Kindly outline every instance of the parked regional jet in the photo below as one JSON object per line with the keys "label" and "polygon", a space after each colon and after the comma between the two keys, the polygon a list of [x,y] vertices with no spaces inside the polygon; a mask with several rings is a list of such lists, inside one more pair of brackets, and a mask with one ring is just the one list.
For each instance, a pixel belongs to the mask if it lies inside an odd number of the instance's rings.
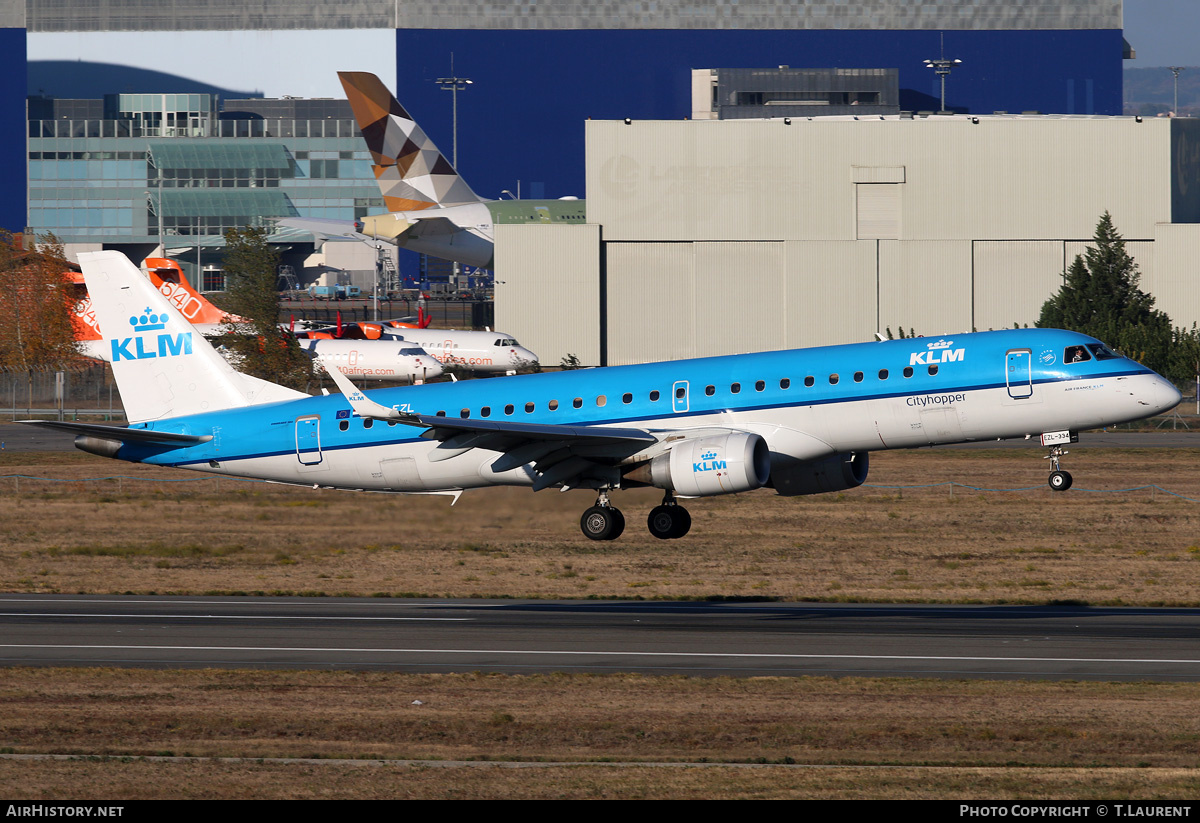
{"label": "parked regional jet", "polygon": [[442,364],[419,346],[402,341],[378,340],[311,339],[301,341],[301,345],[326,372],[332,375],[332,370],[361,379],[419,383],[441,376],[444,372]]}
{"label": "parked regional jet", "polygon": [[429,255],[482,268],[493,267],[494,226],[498,223],[554,223],[583,224],[586,219],[585,202],[576,198],[541,200],[485,200],[476,195],[415,121],[374,74],[360,72],[339,72],[339,76],[375,164],[374,169],[389,214],[369,215],[356,223],[318,218],[286,218],[279,224],[324,236],[386,242]]}
{"label": "parked regional jet", "polygon": [[342,328],[340,338],[332,330],[297,332],[300,339],[361,340],[372,342],[394,341],[421,348],[444,367],[456,367],[478,374],[509,374],[538,365],[537,355],[520,345],[515,338],[503,333],[479,331],[399,328],[375,323],[355,323]]}
{"label": "parked regional jet", "polygon": [[591,540],[613,539],[623,531],[624,517],[610,502],[611,491],[638,486],[661,487],[665,499],[648,514],[648,529],[657,538],[678,538],[689,530],[691,518],[675,498],[726,494],[766,487],[788,496],[855,488],[867,478],[869,451],[978,440],[1038,437],[1051,453],[1050,487],[1065,491],[1072,479],[1058,463],[1079,430],[1144,418],[1173,408],[1182,397],[1166,379],[1083,334],[1054,330],[1010,330],[697,359],[380,390],[366,395],[335,373],[344,394],[312,397],[234,372],[161,294],[119,252],[103,251],[79,255],[102,328],[121,330],[110,340],[114,372],[131,424],[128,428],[68,422],[24,421],[75,432],[78,449],[123,460],[325,488],[459,495],[465,489],[494,485],[594,489],[599,498],[581,517],[581,529]]}

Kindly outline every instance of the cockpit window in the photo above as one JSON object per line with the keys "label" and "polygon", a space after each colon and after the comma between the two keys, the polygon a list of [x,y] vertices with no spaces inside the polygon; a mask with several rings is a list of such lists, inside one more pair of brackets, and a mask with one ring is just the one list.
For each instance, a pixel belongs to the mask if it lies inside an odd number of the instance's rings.
{"label": "cockpit window", "polygon": [[1087,347],[1097,360],[1120,359],[1120,355],[1116,354],[1103,344],[1087,344]]}
{"label": "cockpit window", "polygon": [[426,352],[420,348],[402,348],[399,353],[402,356],[425,356]]}
{"label": "cockpit window", "polygon": [[1084,362],[1090,360],[1091,356],[1083,345],[1070,346],[1065,349],[1063,358],[1063,362],[1068,363],[1075,363]]}
{"label": "cockpit window", "polygon": [[500,338],[495,341],[494,346],[500,347],[507,346],[514,346],[518,345],[516,340],[512,338]]}

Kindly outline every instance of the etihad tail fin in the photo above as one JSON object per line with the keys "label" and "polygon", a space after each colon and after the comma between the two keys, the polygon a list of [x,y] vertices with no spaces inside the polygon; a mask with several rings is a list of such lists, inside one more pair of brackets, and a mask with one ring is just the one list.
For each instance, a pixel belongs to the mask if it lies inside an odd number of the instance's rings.
{"label": "etihad tail fin", "polygon": [[339,76],[375,164],[374,169],[387,209],[391,212],[413,211],[483,202],[470,188],[420,127],[374,74],[363,72],[338,72]]}
{"label": "etihad tail fin", "polygon": [[304,393],[236,372],[157,288],[119,251],[102,251],[78,254],[88,290],[129,422],[135,423],[305,397]]}

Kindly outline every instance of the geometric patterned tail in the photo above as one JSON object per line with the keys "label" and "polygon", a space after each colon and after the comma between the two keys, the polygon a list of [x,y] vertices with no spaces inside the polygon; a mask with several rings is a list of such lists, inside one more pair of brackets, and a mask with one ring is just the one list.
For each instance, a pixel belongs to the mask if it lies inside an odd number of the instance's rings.
{"label": "geometric patterned tail", "polygon": [[374,171],[388,211],[393,213],[484,202],[470,188],[420,127],[374,74],[363,72],[338,72],[339,76],[374,162]]}

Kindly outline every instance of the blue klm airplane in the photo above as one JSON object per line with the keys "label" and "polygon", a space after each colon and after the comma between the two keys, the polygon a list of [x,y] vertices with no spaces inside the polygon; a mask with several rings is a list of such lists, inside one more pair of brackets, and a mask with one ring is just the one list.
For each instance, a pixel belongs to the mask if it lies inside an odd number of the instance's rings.
{"label": "blue klm airplane", "polygon": [[1182,396],[1166,379],[1088,336],[1059,330],[1010,330],[750,354],[378,390],[364,395],[336,370],[331,373],[343,394],[315,397],[235,372],[121,253],[102,251],[79,255],[101,328],[109,335],[112,366],[130,423],[128,427],[37,421],[75,434],[78,449],[122,460],[323,488],[459,495],[465,489],[496,485],[593,489],[599,498],[581,517],[582,533],[594,540],[615,539],[624,529],[624,518],[608,499],[612,490],[646,486],[664,489],[664,501],[649,513],[648,528],[656,538],[680,538],[690,527],[690,515],[676,500],[768,488],[786,496],[852,489],[866,481],[870,451],[980,440],[1038,437],[1051,453],[1050,487],[1065,491],[1072,481],[1058,461],[1079,430],[1136,420],[1172,409]]}

